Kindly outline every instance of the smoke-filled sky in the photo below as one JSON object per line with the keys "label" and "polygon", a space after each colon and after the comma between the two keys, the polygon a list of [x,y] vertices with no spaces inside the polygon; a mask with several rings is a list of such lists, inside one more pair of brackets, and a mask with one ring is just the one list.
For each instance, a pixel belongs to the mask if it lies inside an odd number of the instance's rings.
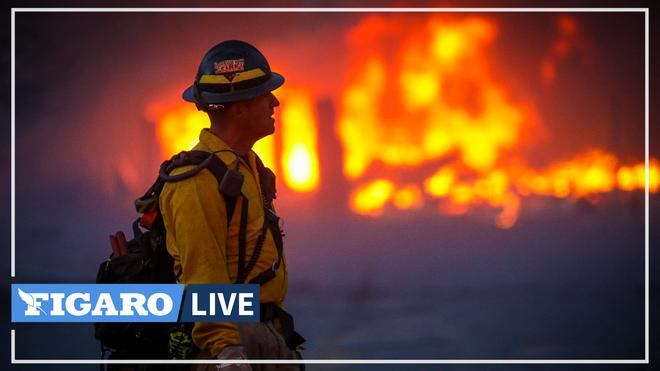
{"label": "smoke-filled sky", "polygon": [[[412,213],[388,213],[382,219],[356,216],[347,211],[348,194],[360,182],[341,177],[342,147],[337,129],[346,87],[358,80],[365,53],[376,46],[366,44],[363,26],[368,19],[395,27],[390,41],[428,23],[430,14],[289,13],[86,13],[17,13],[16,18],[16,134],[17,278],[42,281],[91,281],[98,263],[110,253],[105,238],[117,229],[127,229],[134,215],[131,201],[152,182],[163,155],[149,107],[179,104],[181,92],[192,82],[200,59],[211,46],[222,40],[236,38],[252,42],[267,56],[272,68],[285,74],[288,86],[307,89],[312,94],[318,111],[322,178],[321,194],[299,195],[281,186],[280,210],[288,224],[289,257],[295,293],[339,284],[359,292],[364,287],[389,287],[389,275],[381,276],[382,268],[403,282],[415,282],[410,273],[442,286],[537,285],[555,287],[587,287],[596,291],[613,286],[636,292],[642,282],[643,222],[641,193],[615,192],[600,205],[580,201],[533,199],[528,205],[539,212],[523,212],[515,228],[503,231],[481,218],[440,216],[433,207]],[[529,166],[540,170],[558,161],[565,161],[590,148],[601,148],[615,155],[621,164],[636,164],[644,160],[644,15],[639,13],[481,13],[436,15],[445,23],[462,22],[473,16],[487,21],[496,32],[481,52],[488,60],[489,82],[505,88],[507,101],[530,112],[514,154]],[[388,95],[382,101],[381,114],[401,105],[401,87],[388,81]],[[603,315],[604,320],[622,318],[638,326],[640,312],[615,309]],[[404,171],[377,163],[370,174],[409,174]],[[613,353],[624,357],[638,354],[637,344],[612,349]],[[638,339],[639,329],[629,332],[623,324],[619,330],[623,339]],[[379,49],[386,56],[396,54],[397,45],[384,43]],[[580,348],[576,355],[602,356],[596,348]],[[584,336],[585,342],[598,337],[596,331]],[[492,354],[488,345],[482,346],[480,355]],[[321,357],[332,357],[322,349],[315,352]],[[336,354],[346,356],[340,343]],[[542,347],[527,353],[544,353]],[[516,352],[500,348],[504,355]]]}

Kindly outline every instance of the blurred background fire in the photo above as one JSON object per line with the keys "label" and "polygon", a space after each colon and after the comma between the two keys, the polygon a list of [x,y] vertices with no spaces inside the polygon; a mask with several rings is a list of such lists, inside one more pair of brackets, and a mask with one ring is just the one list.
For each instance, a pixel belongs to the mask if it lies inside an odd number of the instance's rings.
{"label": "blurred background fire", "polygon": [[[459,17],[436,14],[422,17],[369,15],[345,31],[349,66],[332,77],[340,78],[344,73],[346,82],[332,98],[337,114],[334,120],[327,120],[341,146],[342,175],[350,184],[349,204],[351,211],[361,215],[379,216],[387,209],[410,210],[430,205],[445,215],[459,215],[481,206],[498,210],[494,223],[505,230],[515,225],[524,197],[544,196],[575,201],[582,199],[596,205],[605,194],[617,190],[626,192],[644,190],[646,176],[644,162],[626,164],[598,142],[575,149],[568,159],[550,162],[539,168],[529,166],[520,147],[534,145],[542,120],[532,102],[514,101],[505,81],[499,81],[493,69],[489,50],[498,32],[498,25],[488,16]],[[277,133],[258,142],[254,150],[283,178],[282,186],[295,193],[307,194],[319,191],[323,167],[319,162],[318,95],[304,82],[288,84],[276,92],[281,102]],[[165,158],[196,145],[200,130],[209,125],[207,116],[187,103],[159,104],[147,109]],[[538,79],[542,88],[555,85],[558,65],[586,43],[574,16],[563,15],[556,18],[556,38],[538,64]],[[657,159],[651,159],[649,167],[649,190],[654,193],[658,191],[659,173]],[[284,65],[279,67],[291,75],[297,71]],[[382,166],[389,168],[389,176],[384,176]]]}
{"label": "blurred background fire", "polygon": [[[221,39],[240,38],[257,45],[288,82],[275,92],[282,105],[276,110],[276,134],[258,142],[254,149],[278,177],[278,209],[284,219],[292,284],[287,305],[310,340],[309,358],[516,358],[638,358],[643,356],[644,220],[645,157],[644,146],[644,14],[616,13],[117,13],[64,14],[29,13],[17,15],[17,278],[44,282],[93,280],[96,265],[110,252],[104,242],[109,232],[127,228],[133,215],[132,202],[152,182],[160,161],[195,145],[200,130],[208,125],[208,117],[180,99],[205,51]],[[27,346],[39,342],[39,329],[22,325],[17,347],[26,357],[44,352],[79,357],[96,348],[87,329],[80,327],[78,336],[91,346],[72,349]],[[657,149],[652,144],[647,181],[653,206],[660,182]]]}

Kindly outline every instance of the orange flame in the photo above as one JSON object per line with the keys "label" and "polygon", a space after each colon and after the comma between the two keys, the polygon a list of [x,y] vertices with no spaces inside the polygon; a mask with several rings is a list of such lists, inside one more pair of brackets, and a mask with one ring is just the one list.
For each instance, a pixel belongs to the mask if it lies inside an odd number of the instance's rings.
{"label": "orange flame", "polygon": [[560,198],[565,198],[569,196],[578,197],[583,197],[593,193],[611,192],[616,186],[616,171],[617,161],[614,155],[598,150],[593,150],[582,154],[569,161],[556,164],[543,171],[528,170],[517,183],[521,193],[554,196]]}
{"label": "orange flame", "polygon": [[[360,57],[364,62],[353,74],[352,82],[344,91],[338,127],[345,154],[344,172],[348,178],[357,179],[364,175],[372,163],[379,162],[393,166],[419,167],[456,153],[464,167],[486,175],[473,184],[457,181],[457,166],[445,166],[424,182],[424,189],[431,197],[448,197],[453,205],[468,205],[478,200],[485,200],[496,206],[513,203],[508,192],[508,178],[502,171],[488,174],[498,161],[501,151],[515,146],[519,139],[522,126],[531,119],[525,107],[510,100],[503,88],[498,85],[490,75],[490,67],[484,50],[495,37],[495,27],[486,20],[474,17],[456,22],[434,17],[425,26],[410,32],[415,35],[402,42],[394,57],[389,59],[377,48],[367,48],[368,52]],[[378,37],[387,39],[389,30],[372,17],[356,27],[351,35],[354,43],[360,43],[362,36],[371,43]],[[353,202],[352,206],[357,213],[373,214],[374,205],[384,206],[395,191],[375,203]],[[374,191],[374,182],[358,188],[354,200],[361,200],[363,195]],[[466,207],[443,207],[448,212],[454,214],[466,212]],[[416,197],[415,204],[422,204],[422,197]]]}
{"label": "orange flame", "polygon": [[[337,131],[344,149],[344,172],[347,178],[357,181],[369,173],[370,167],[378,163],[398,168],[415,168],[441,161],[446,163],[422,182],[422,188],[413,185],[400,186],[395,180],[383,178],[360,185],[354,190],[350,205],[357,214],[379,215],[388,204],[400,209],[420,206],[426,201],[437,200],[440,212],[450,215],[464,214],[477,204],[500,210],[495,219],[496,226],[507,229],[515,225],[521,206],[521,197],[535,195],[574,199],[612,191],[644,189],[644,165],[620,166],[615,156],[600,149],[589,150],[568,161],[556,163],[543,170],[535,170],[522,164],[510,165],[505,154],[514,150],[522,141],[522,133],[533,125],[535,114],[526,105],[512,101],[505,88],[493,79],[487,48],[496,36],[496,26],[491,22],[478,16],[455,21],[446,17],[432,16],[426,24],[409,24],[402,18],[369,17],[354,28],[349,34],[359,62],[349,76],[349,83],[343,93]],[[553,65],[572,50],[578,25],[572,18],[562,17],[557,21],[563,37],[553,45]],[[651,192],[657,191],[657,162],[652,162],[648,173]],[[395,34],[392,29],[404,30]]]}
{"label": "orange flame", "polygon": [[[646,176],[644,163],[631,166],[622,166],[618,171],[616,175],[619,189],[624,191],[641,190],[645,189]],[[653,159],[650,161],[649,168],[648,177],[649,191],[653,193],[658,192],[660,185],[660,167],[657,160]]]}
{"label": "orange flame", "polygon": [[147,117],[152,121],[156,123],[156,137],[161,146],[161,150],[163,157],[168,158],[177,153],[183,150],[189,150],[197,144],[201,130],[210,126],[209,118],[205,113],[197,110],[189,103],[181,102],[173,105],[153,105],[147,109]]}
{"label": "orange flame", "polygon": [[350,202],[352,207],[358,214],[375,216],[376,215],[380,215],[385,205],[391,198],[395,190],[395,186],[391,181],[384,179],[379,179],[374,181],[373,181],[354,192]]}
{"label": "orange flame", "polygon": [[[386,57],[375,51],[363,57],[365,62],[343,94],[342,108],[338,125],[338,133],[344,145],[345,159],[344,173],[353,180],[364,174],[372,163],[377,161],[394,166],[416,166],[439,159],[452,151],[457,151],[465,164],[476,170],[486,171],[496,163],[501,149],[514,147],[519,137],[521,125],[529,118],[525,108],[510,101],[505,91],[490,78],[488,71],[489,67],[483,49],[494,37],[495,28],[484,20],[473,18],[462,22],[442,23],[434,19],[428,25],[426,40],[415,39],[403,45],[397,53],[398,58],[386,63]],[[384,103],[393,107],[383,107]]]}
{"label": "orange flame", "polygon": [[281,115],[282,125],[282,145],[283,149],[281,163],[284,170],[284,178],[287,185],[293,190],[299,192],[309,192],[318,188],[319,180],[319,165],[317,145],[317,131],[316,114],[313,109],[312,96],[303,90],[287,89],[280,96],[282,101],[286,102],[282,107]]}

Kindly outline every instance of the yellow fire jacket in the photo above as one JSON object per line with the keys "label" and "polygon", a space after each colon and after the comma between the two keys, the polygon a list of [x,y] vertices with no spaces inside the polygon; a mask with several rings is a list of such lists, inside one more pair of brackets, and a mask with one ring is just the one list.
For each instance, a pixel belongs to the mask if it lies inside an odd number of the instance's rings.
{"label": "yellow fire jacket", "polygon": [[[167,249],[174,259],[174,272],[181,284],[201,284],[205,283],[222,284],[232,283],[237,279],[238,263],[238,240],[242,203],[238,200],[228,229],[225,202],[218,190],[218,182],[210,171],[205,170],[190,178],[165,185],[160,196],[160,208],[167,233]],[[257,239],[261,232],[264,218],[264,206],[254,152],[250,151],[247,163],[232,152],[217,152],[218,157],[229,167],[234,168],[238,160],[244,179],[242,191],[249,201],[246,237],[246,262],[252,256]],[[192,334],[194,343],[201,349],[209,351],[214,357],[227,345],[241,343],[236,323],[195,323]],[[263,285],[260,291],[261,303],[270,302],[282,306],[288,287],[286,261],[282,255],[282,261],[275,278]],[[269,228],[257,263],[248,276],[246,282],[270,267],[278,258],[276,246]],[[231,149],[228,145],[205,128],[200,134],[200,142],[192,149],[213,152]],[[175,169],[171,175],[175,175],[191,169],[193,165]]]}

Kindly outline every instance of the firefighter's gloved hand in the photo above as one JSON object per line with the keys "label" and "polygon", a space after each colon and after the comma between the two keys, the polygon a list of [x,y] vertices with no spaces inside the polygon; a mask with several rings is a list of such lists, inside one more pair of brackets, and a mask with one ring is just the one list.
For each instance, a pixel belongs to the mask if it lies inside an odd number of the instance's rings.
{"label": "firefighter's gloved hand", "polygon": [[[229,360],[244,359],[248,359],[248,358],[242,345],[228,345],[220,352],[216,358],[219,360]],[[216,364],[218,370],[227,371],[252,371],[251,365],[247,364],[226,363],[222,364]]]}

